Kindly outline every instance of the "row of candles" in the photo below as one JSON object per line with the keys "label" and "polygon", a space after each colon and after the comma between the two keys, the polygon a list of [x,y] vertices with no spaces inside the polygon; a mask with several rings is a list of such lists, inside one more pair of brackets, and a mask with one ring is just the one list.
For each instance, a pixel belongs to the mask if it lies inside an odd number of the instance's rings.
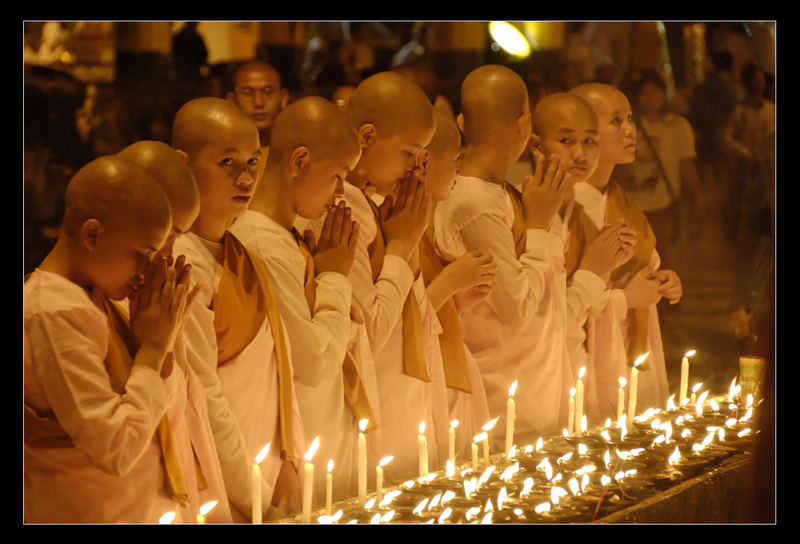
{"label": "row of candles", "polygon": [[[584,386],[585,366],[579,370],[575,388],[570,389],[568,427],[564,431],[565,435],[581,437],[587,430],[587,420],[584,411]],[[646,353],[636,359],[631,369],[630,380],[620,376],[617,409],[617,420],[624,422],[625,386],[629,383],[628,414],[636,414],[636,406],[639,366],[650,353]],[[305,455],[301,521],[309,523],[312,501],[314,466],[311,460],[319,447],[319,438],[315,437]],[[367,463],[365,431],[369,422],[366,418],[359,422],[357,453],[358,497],[361,505],[367,502]],[[260,463],[265,459],[270,447],[269,442],[259,451],[252,468],[252,520],[254,524],[262,524],[261,481]],[[507,404],[505,443],[505,454],[510,460],[514,453],[514,428],[516,416],[516,406],[514,398],[518,384],[516,379],[509,388]],[[500,418],[494,418],[482,427],[482,432],[474,437],[471,446],[471,462],[473,471],[478,469],[478,444],[483,443],[483,464],[489,464],[489,433]],[[688,395],[689,358],[695,354],[696,350],[689,350],[682,359],[679,398],[680,406],[696,402],[696,393],[701,384],[694,385],[691,400]],[[425,421],[418,427],[419,475],[423,479],[429,475],[427,438],[425,434]],[[446,472],[450,475],[455,471],[455,435],[459,420],[450,421],[448,457]],[[383,496],[383,469],[394,457],[385,456],[376,465],[376,493],[380,501]],[[329,460],[327,466],[326,489],[326,513],[330,517],[332,505],[332,473],[335,461]],[[205,517],[218,501],[211,501],[202,506],[197,515],[197,523],[204,523]],[[169,512],[161,518],[161,523],[171,523],[175,516],[174,512]]]}

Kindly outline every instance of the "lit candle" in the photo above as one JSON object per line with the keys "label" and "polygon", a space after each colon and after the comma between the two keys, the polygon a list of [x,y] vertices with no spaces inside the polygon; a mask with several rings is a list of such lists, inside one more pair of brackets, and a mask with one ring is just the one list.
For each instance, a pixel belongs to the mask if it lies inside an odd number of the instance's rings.
{"label": "lit candle", "polygon": [[366,441],[364,433],[368,424],[369,419],[363,419],[359,421],[358,448],[357,454],[358,456],[357,460],[358,464],[357,468],[358,474],[358,491],[360,503],[363,505],[366,501],[367,489],[367,462]]}
{"label": "lit candle", "polygon": [[419,477],[424,477],[428,475],[428,456],[427,439],[425,435],[425,422],[423,421],[419,423],[418,432],[419,430],[418,439],[419,474]]}
{"label": "lit candle", "polygon": [[484,462],[488,467],[489,461],[489,431],[491,431],[496,424],[499,418],[494,418],[483,426],[482,428],[485,432],[483,438],[483,452]]}
{"label": "lit candle", "polygon": [[177,514],[173,511],[168,511],[159,518],[159,524],[171,524],[174,519],[175,519],[176,515]]}
{"label": "lit candle", "polygon": [[693,356],[697,351],[693,349],[686,352],[682,359],[680,385],[679,406],[687,397],[688,389],[689,367],[689,357]]}
{"label": "lit candle", "polygon": [[586,367],[582,366],[579,371],[576,385],[575,416],[575,433],[577,436],[581,436],[580,422],[583,415],[584,405],[584,387],[582,379],[586,371]]}
{"label": "lit candle", "polygon": [[624,405],[625,393],[624,388],[627,382],[627,381],[624,377],[620,377],[619,380],[618,398],[617,413],[617,421],[621,418],[624,413]]}
{"label": "lit candle", "polygon": [[472,467],[474,471],[477,471],[478,461],[478,447],[477,443],[483,440],[487,433],[483,432],[473,437],[473,442],[471,446],[472,460]]}
{"label": "lit candle", "polygon": [[310,514],[312,498],[313,486],[314,467],[311,461],[319,446],[319,438],[315,437],[311,445],[305,455],[304,475],[302,501],[302,523],[310,523]]}
{"label": "lit candle", "polygon": [[514,396],[518,383],[516,379],[509,389],[507,405],[506,435],[505,448],[506,457],[509,457],[512,445],[513,445],[513,439],[516,413],[515,406]]}
{"label": "lit candle", "polygon": [[638,375],[639,371],[636,367],[644,361],[649,354],[649,352],[638,357],[635,362],[631,370],[629,394],[628,417],[633,418],[636,414],[636,408],[638,384]]}
{"label": "lit candle", "polygon": [[576,392],[575,388],[571,388],[569,394],[570,395],[569,400],[568,426],[567,433],[571,436],[574,432],[575,405],[575,396]]}
{"label": "lit candle", "polygon": [[218,501],[214,500],[209,502],[208,502],[201,506],[199,510],[196,518],[198,524],[205,524],[205,517],[216,505]]}
{"label": "lit candle", "polygon": [[327,465],[326,486],[326,514],[330,516],[332,513],[332,489],[333,483],[332,472],[334,465],[333,459],[329,460]]}
{"label": "lit candle", "polygon": [[376,490],[378,497],[378,501],[382,500],[383,496],[383,467],[390,462],[393,458],[393,456],[389,456],[382,458],[376,468]]}
{"label": "lit candle", "polygon": [[449,435],[449,461],[454,464],[455,462],[455,430],[459,424],[459,419],[455,419],[450,422]]}
{"label": "lit candle", "polygon": [[697,392],[702,386],[702,382],[698,382],[692,387],[692,391],[690,404],[694,405],[697,401]]}
{"label": "lit candle", "polygon": [[262,480],[260,468],[260,462],[262,462],[268,453],[271,443],[267,443],[257,455],[252,470],[251,476],[252,480],[252,523],[257,524],[262,524],[262,507],[261,484]]}

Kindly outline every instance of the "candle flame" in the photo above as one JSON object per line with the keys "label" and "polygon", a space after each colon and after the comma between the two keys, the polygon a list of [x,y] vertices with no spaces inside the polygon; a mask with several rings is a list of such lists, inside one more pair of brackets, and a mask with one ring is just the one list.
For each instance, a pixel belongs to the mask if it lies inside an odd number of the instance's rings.
{"label": "candle flame", "polygon": [[681,432],[680,436],[685,439],[686,438],[692,434],[690,430],[689,429],[685,429]]}
{"label": "candle flame", "polygon": [[580,487],[578,482],[576,478],[572,477],[568,482],[568,485],[572,494],[576,496],[580,494]]}
{"label": "candle flame", "polygon": [[372,524],[380,524],[381,520],[381,515],[380,513],[376,513],[371,519],[369,523]]}
{"label": "candle flame", "polygon": [[696,350],[694,349],[690,349],[690,350],[686,352],[684,356],[688,358],[693,356],[696,354]]}
{"label": "candle flame", "polygon": [[330,473],[332,472],[334,466],[334,462],[333,459],[330,459],[327,464],[327,472]]}
{"label": "candle flame", "polygon": [[609,450],[606,450],[603,457],[605,468],[608,468],[610,464],[610,454]]}
{"label": "candle flame", "polygon": [[561,497],[569,495],[567,491],[561,487],[557,486],[551,488],[551,501],[554,505],[558,505]]}
{"label": "candle flame", "polygon": [[364,508],[365,510],[369,510],[374,507],[374,506],[376,503],[377,502],[375,498],[371,498],[365,503]]}
{"label": "candle flame", "polygon": [[369,421],[368,417],[367,419],[361,419],[358,424],[359,428],[362,433],[366,431]]}
{"label": "candle flame", "polygon": [[560,472],[559,472],[552,478],[551,483],[555,483],[562,480],[563,478],[563,474]]}
{"label": "candle flame", "polygon": [[501,474],[499,478],[504,481],[510,481],[513,476],[519,469],[519,464],[518,462],[506,468]]}
{"label": "candle flame", "polygon": [[422,511],[424,510],[426,506],[429,501],[429,498],[424,498],[421,502],[416,505],[412,512],[416,515],[421,515]]}
{"label": "candle flame", "polygon": [[569,452],[564,455],[556,459],[557,464],[562,464],[572,458],[573,452]]}
{"label": "candle flame", "polygon": [[733,427],[737,422],[736,418],[730,418],[725,421],[724,425],[728,427]]}
{"label": "candle flame", "polygon": [[381,522],[386,523],[388,523],[393,518],[395,514],[395,510],[389,510],[389,511],[382,515],[381,518]]}
{"label": "candle flame", "polygon": [[508,393],[509,397],[513,397],[517,388],[518,384],[518,382],[519,381],[515,380],[510,387]]}
{"label": "candle flame", "polygon": [[535,449],[536,452],[538,452],[542,449],[543,445],[543,441],[542,437],[539,437],[536,442]]}
{"label": "candle flame", "polygon": [[578,451],[579,455],[583,456],[587,454],[588,448],[585,444],[579,442],[578,447]]}
{"label": "candle flame", "polygon": [[523,510],[519,508],[515,508],[513,511],[516,516],[518,517],[522,516],[524,512]]}
{"label": "candle flame", "polygon": [[421,421],[418,427],[419,434],[421,435],[425,433],[425,422],[423,421]]}
{"label": "candle flame", "polygon": [[441,524],[442,523],[451,515],[452,511],[451,507],[447,507],[438,518],[437,523]]}
{"label": "candle flame", "polygon": [[199,513],[204,516],[208,514],[216,505],[218,501],[216,500],[212,500],[202,505],[199,510]]}
{"label": "candle flame", "polygon": [[389,456],[383,457],[379,462],[379,466],[382,467],[384,466],[393,460],[393,456],[391,455]]}
{"label": "candle flame", "polygon": [[523,488],[521,492],[520,493],[520,497],[525,497],[532,489],[534,485],[534,479],[531,477],[527,477],[523,482]]}
{"label": "candle flame", "polygon": [[450,478],[455,474],[455,463],[447,459],[446,464],[446,475],[449,479]]}
{"label": "candle flame", "polygon": [[496,417],[488,422],[484,425],[482,427],[483,430],[488,432],[489,431],[495,426],[499,418],[500,417]]}
{"label": "candle flame", "polygon": [[722,441],[725,439],[725,432],[724,428],[719,428],[717,431],[718,438],[721,442]]}
{"label": "candle flame", "polygon": [[483,510],[485,512],[490,512],[494,510],[494,507],[490,497],[486,503]]}
{"label": "candle flame", "polygon": [[503,487],[498,494],[497,501],[497,510],[501,510],[504,502],[506,501],[507,497],[507,492],[506,487]]}
{"label": "candle flame", "polygon": [[465,494],[465,498],[469,499],[472,494],[476,491],[478,486],[477,479],[474,477],[468,480],[464,480],[463,485]]}
{"label": "candle flame", "polygon": [[512,459],[516,457],[516,445],[514,444],[512,444],[508,454],[508,459]]}
{"label": "candle flame", "polygon": [[749,420],[752,414],[752,407],[750,408],[748,408],[743,417],[738,420],[739,422],[743,422]]}
{"label": "candle flame", "polygon": [[456,495],[456,493],[451,490],[447,490],[443,495],[441,500],[441,504],[444,505],[452,500]]}
{"label": "candle flame", "polygon": [[590,480],[588,474],[584,473],[581,479],[581,491],[584,492],[589,483]]}
{"label": "candle flame", "polygon": [[564,438],[568,438],[569,436],[568,430],[565,428],[563,428],[562,431],[562,435]]}
{"label": "candle flame", "polygon": [[548,502],[543,502],[545,503],[541,503],[535,507],[535,513],[540,514],[544,512],[549,512],[551,508],[550,507],[550,503]]}
{"label": "candle flame", "polygon": [[728,398],[728,402],[732,402],[736,392],[736,377],[734,377],[731,383],[729,390]]}
{"label": "candle flame", "polygon": [[618,481],[625,477],[625,473],[622,471],[617,471],[619,472],[615,473],[614,478],[615,481]]}
{"label": "candle flame", "polygon": [[481,513],[481,509],[478,507],[470,507],[465,513],[465,519],[468,521],[475,517],[476,517]]}
{"label": "candle flame", "polygon": [[750,428],[746,428],[741,431],[737,433],[737,437],[741,438],[742,437],[750,434],[751,433],[751,429]]}
{"label": "candle flame", "polygon": [[270,449],[271,443],[267,443],[260,451],[257,455],[255,459],[255,464],[260,464],[264,459],[268,453],[269,449]]}
{"label": "candle flame", "polygon": [[667,402],[666,409],[669,411],[673,411],[677,410],[677,407],[674,402],[675,396],[674,394],[669,397]]}
{"label": "candle flame", "polygon": [[714,412],[718,412],[719,410],[719,405],[714,399],[710,399],[709,402],[709,403],[711,407]]}
{"label": "candle flame", "polygon": [[574,388],[570,388],[569,393],[570,397],[574,397],[576,394],[576,388],[572,387]]}
{"label": "candle flame", "polygon": [[608,442],[611,442],[611,437],[609,433],[606,429],[605,429],[600,432],[601,437]]}
{"label": "candle flame", "polygon": [[649,352],[639,356],[634,363],[633,367],[637,367],[649,356]]}
{"label": "candle flame", "polygon": [[585,374],[586,370],[586,366],[582,366],[579,371],[578,374],[578,379],[582,379]]}
{"label": "candle flame", "polygon": [[315,437],[311,445],[304,456],[307,461],[310,462],[319,447],[319,437]]}
{"label": "candle flame", "polygon": [[488,512],[482,519],[480,523],[481,524],[491,524],[493,516],[492,512]]}
{"label": "candle flame", "polygon": [[439,504],[439,502],[442,496],[441,492],[435,495],[432,499],[428,505],[427,510],[431,511],[429,510],[436,508]]}
{"label": "candle flame", "polygon": [[174,519],[175,519],[176,515],[177,514],[173,511],[168,511],[159,518],[159,524],[171,524]]}
{"label": "candle flame", "polygon": [[607,417],[604,423],[604,426],[606,429],[610,427],[612,424],[612,419],[609,417],[608,419]]}
{"label": "candle flame", "polygon": [[477,444],[477,443],[482,441],[483,440],[488,437],[487,433],[486,432],[482,432],[473,437],[473,442]]}
{"label": "candle flame", "polygon": [[455,429],[456,428],[459,426],[459,421],[458,419],[454,419],[450,421],[450,424],[451,428]]}
{"label": "candle flame", "polygon": [[702,382],[697,382],[692,388],[692,393],[697,393],[702,386]]}
{"label": "candle flame", "polygon": [[581,430],[583,434],[586,434],[587,430],[587,418],[586,414],[584,414],[581,419]]}
{"label": "candle flame", "polygon": [[626,386],[627,382],[626,378],[624,377],[620,377],[618,380],[620,388],[624,388]]}
{"label": "candle flame", "polygon": [[481,475],[478,480],[478,487],[479,487],[488,481],[491,476],[494,472],[496,468],[494,465],[488,467]]}
{"label": "candle flame", "polygon": [[601,485],[606,486],[610,484],[612,480],[611,479],[609,476],[604,474],[604,475],[601,476]]}
{"label": "candle flame", "polygon": [[752,394],[748,394],[746,398],[746,401],[745,408],[749,408],[752,406],[754,399],[753,395]]}

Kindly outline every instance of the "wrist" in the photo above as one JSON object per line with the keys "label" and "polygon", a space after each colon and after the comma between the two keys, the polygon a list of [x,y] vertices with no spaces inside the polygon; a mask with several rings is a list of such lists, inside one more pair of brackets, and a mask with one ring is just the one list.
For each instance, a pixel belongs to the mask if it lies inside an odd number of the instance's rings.
{"label": "wrist", "polygon": [[404,242],[400,240],[391,240],[386,244],[385,254],[390,255],[394,255],[406,261],[408,261],[411,256],[413,248]]}
{"label": "wrist", "polygon": [[145,366],[159,372],[167,353],[166,347],[160,346],[156,343],[151,341],[145,341],[141,343],[134,359],[134,364]]}

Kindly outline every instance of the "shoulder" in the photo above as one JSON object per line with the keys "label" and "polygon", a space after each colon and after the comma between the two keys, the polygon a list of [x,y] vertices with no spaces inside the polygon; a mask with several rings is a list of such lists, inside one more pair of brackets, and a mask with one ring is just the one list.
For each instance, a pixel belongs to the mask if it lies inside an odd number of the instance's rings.
{"label": "shoulder", "polygon": [[437,206],[437,211],[441,210],[442,217],[446,220],[451,219],[461,224],[469,222],[482,216],[507,216],[510,212],[509,198],[502,187],[487,183],[476,178],[464,177],[459,176],[449,198]]}
{"label": "shoulder", "polygon": [[36,270],[24,285],[24,318],[26,326],[36,321],[57,322],[74,329],[89,332],[103,331],[106,326],[105,314],[92,302],[88,294],[83,288],[56,274]]}

